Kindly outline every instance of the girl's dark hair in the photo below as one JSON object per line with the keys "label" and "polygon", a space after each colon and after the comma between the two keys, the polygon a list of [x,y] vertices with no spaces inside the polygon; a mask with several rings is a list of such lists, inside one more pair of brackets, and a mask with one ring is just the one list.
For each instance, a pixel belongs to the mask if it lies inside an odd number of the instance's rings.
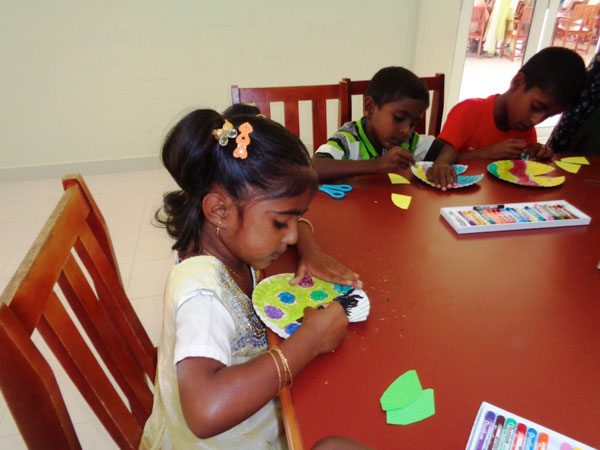
{"label": "girl's dark hair", "polygon": [[312,166],[310,157],[303,143],[292,133],[276,122],[253,115],[233,115],[229,119],[237,131],[242,123],[247,122],[252,126],[246,159],[234,158],[233,152],[237,145],[234,138],[230,138],[228,144],[222,147],[212,134],[213,130],[222,128],[225,119],[216,111],[203,109],[191,112],[175,125],[166,137],[161,156],[164,165],[181,189],[164,195],[162,208],[156,212],[155,218],[176,241],[172,248],[179,251],[188,250],[196,252],[200,250],[200,234],[204,221],[202,201],[213,185],[220,185],[238,202],[248,200],[252,191],[253,198],[269,199],[295,196],[317,188],[317,178]]}
{"label": "girl's dark hair", "polygon": [[425,83],[411,71],[402,67],[395,66],[391,66],[380,69],[373,77],[370,81],[364,96],[369,96],[373,98],[377,106],[381,108],[384,104],[400,100],[406,97],[419,100],[425,100],[429,106],[429,92]]}

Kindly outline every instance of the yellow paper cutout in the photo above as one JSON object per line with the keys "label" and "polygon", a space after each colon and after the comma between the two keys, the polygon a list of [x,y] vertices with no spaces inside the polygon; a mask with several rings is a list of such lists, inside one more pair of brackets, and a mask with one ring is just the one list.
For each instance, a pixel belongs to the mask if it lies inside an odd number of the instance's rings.
{"label": "yellow paper cutout", "polygon": [[408,209],[409,206],[412,198],[411,196],[404,195],[393,193],[392,192],[391,196],[393,203],[398,207],[402,209]]}
{"label": "yellow paper cutout", "polygon": [[543,187],[552,187],[557,186],[565,182],[565,178],[564,176],[556,177],[534,176],[532,176],[530,180],[534,181]]}
{"label": "yellow paper cutout", "polygon": [[566,158],[561,158],[561,160],[560,161],[573,164],[588,165],[590,164],[586,157],[564,157]]}
{"label": "yellow paper cutout", "polygon": [[581,166],[578,164],[571,163],[567,162],[565,162],[561,160],[562,161],[555,161],[556,166],[570,173],[577,173],[579,170]]}
{"label": "yellow paper cutout", "polygon": [[410,182],[404,177],[398,174],[394,173],[388,173],[388,175],[392,184],[410,184]]}

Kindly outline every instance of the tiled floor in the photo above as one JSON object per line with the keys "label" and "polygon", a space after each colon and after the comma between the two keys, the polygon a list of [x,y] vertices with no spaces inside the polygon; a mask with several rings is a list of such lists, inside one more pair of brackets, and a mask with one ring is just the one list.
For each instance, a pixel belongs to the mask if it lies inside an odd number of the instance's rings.
{"label": "tiled floor", "polygon": [[[157,344],[161,326],[162,294],[166,277],[173,260],[166,231],[152,225],[153,212],[159,207],[164,192],[175,187],[167,172],[162,169],[111,174],[83,176],[98,204],[107,222],[127,293],[152,341]],[[63,192],[60,179],[38,180],[0,183],[0,211],[0,293],[18,266]],[[83,448],[87,450],[101,450],[117,448],[64,373],[57,377]],[[0,397],[0,449],[26,449],[3,399]],[[56,361],[49,361],[54,368]]]}

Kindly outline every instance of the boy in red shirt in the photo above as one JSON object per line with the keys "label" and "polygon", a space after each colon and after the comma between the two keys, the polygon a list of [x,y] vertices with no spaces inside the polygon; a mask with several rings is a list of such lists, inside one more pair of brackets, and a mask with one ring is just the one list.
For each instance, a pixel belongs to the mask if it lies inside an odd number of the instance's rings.
{"label": "boy in red shirt", "polygon": [[507,92],[482,99],[478,98],[465,100],[456,105],[449,113],[441,133],[438,138],[448,143],[458,150],[460,161],[477,158],[500,159],[517,159],[524,153],[533,159],[543,160],[553,158],[553,153],[550,148],[538,143],[534,126],[549,117],[562,112],[576,103],[579,98],[585,82],[586,74],[584,62],[578,54],[568,48],[550,47],[542,50],[532,57],[513,78]]}

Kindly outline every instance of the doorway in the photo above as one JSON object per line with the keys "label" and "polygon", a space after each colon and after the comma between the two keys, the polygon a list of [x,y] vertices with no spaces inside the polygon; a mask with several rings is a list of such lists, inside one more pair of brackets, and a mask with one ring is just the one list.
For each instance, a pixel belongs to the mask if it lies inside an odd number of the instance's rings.
{"label": "doorway", "polygon": [[[464,57],[463,73],[458,97],[458,101],[475,97],[485,97],[506,91],[513,76],[517,73],[524,61],[541,49],[552,45],[566,47],[577,51],[588,65],[598,48],[598,35],[600,8],[600,0],[463,0],[463,7],[471,9],[471,14],[462,16],[469,19],[467,48]],[[539,141],[545,143],[560,116],[554,116],[536,126]],[[587,31],[582,33],[571,32],[576,26]]]}

